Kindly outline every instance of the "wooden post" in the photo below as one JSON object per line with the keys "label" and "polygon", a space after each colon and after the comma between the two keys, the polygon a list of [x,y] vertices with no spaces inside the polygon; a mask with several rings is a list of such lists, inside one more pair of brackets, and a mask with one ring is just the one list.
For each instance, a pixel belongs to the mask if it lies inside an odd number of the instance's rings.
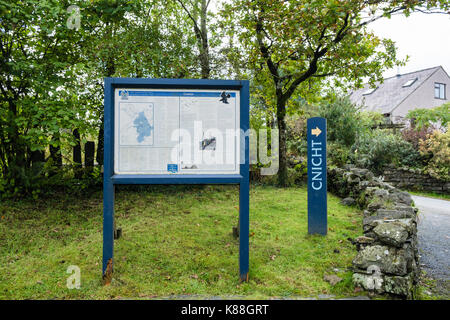
{"label": "wooden post", "polygon": [[75,178],[80,179],[82,176],[81,168],[82,168],[81,150],[80,135],[78,129],[73,130],[73,135],[76,141],[76,145],[73,148],[73,154],[74,170],[74,174]]}
{"label": "wooden post", "polygon": [[[53,176],[58,173],[58,171],[62,166],[62,158],[61,149],[60,145],[54,146],[50,144],[49,146],[50,154],[50,158],[52,159],[53,163],[52,162],[53,168],[52,167],[49,173],[49,176]],[[59,141],[59,135],[55,135],[52,139]]]}
{"label": "wooden post", "polygon": [[92,172],[93,167],[94,167],[95,147],[95,142],[91,141],[87,141],[85,145],[85,167],[87,172]]}

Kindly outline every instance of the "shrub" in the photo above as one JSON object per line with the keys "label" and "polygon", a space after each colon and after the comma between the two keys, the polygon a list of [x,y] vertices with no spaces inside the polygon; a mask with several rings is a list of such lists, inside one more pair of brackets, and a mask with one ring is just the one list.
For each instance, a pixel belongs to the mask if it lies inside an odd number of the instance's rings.
{"label": "shrub", "polygon": [[92,192],[92,190],[100,190],[102,183],[102,173],[100,167],[96,166],[89,171],[84,169],[81,179],[74,178],[73,167],[69,166],[65,166],[60,168],[51,167],[51,162],[49,161],[38,167],[33,167],[27,172],[23,173],[22,181],[25,182],[19,186],[15,186],[14,181],[9,181],[0,177],[0,199],[14,198],[16,199],[31,196],[36,199],[40,197],[51,197],[53,193],[64,193],[78,195]]}
{"label": "shrub", "polygon": [[432,108],[427,108],[410,110],[405,118],[411,119],[415,126],[419,129],[435,124],[437,124],[445,128],[446,128],[450,120],[450,103],[445,103],[440,106]]}
{"label": "shrub", "polygon": [[426,170],[431,176],[448,181],[450,180],[450,131],[448,130],[444,133],[436,130],[430,134],[428,134],[427,139],[420,141],[419,149],[421,154],[429,159]]}
{"label": "shrub", "polygon": [[288,154],[298,158],[301,157],[305,157],[307,153],[306,128],[306,116],[289,116],[286,122],[287,126],[287,148]]}
{"label": "shrub", "polygon": [[355,142],[357,137],[368,130],[368,118],[361,112],[359,107],[352,103],[348,97],[337,97],[331,100],[321,103],[318,107],[317,112],[317,116],[327,118],[327,139],[331,142],[335,142],[348,147],[352,146]]}
{"label": "shrub", "polygon": [[348,163],[348,162],[350,158],[350,148],[337,143],[330,142],[327,146],[327,159],[328,165],[334,165],[340,167],[341,167]]}
{"label": "shrub", "polygon": [[378,129],[360,136],[352,148],[351,159],[356,165],[370,169],[378,174],[383,171],[383,167],[389,164],[393,164],[399,166],[407,165],[411,167],[419,166],[420,155],[418,151],[414,149],[411,143],[407,142],[400,136]]}
{"label": "shrub", "polygon": [[411,143],[414,148],[414,149],[419,150],[420,141],[422,140],[426,140],[428,135],[434,131],[435,130],[433,127],[429,126],[424,126],[419,129],[417,128],[412,127],[402,130],[402,136],[404,140],[410,143]]}

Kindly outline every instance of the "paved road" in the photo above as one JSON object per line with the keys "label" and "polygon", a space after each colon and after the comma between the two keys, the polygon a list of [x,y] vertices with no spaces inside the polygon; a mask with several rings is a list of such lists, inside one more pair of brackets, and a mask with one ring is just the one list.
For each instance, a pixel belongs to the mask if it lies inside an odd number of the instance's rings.
{"label": "paved road", "polygon": [[415,204],[419,209],[418,237],[419,243],[419,252],[421,256],[421,260],[422,268],[426,271],[428,275],[437,280],[448,290],[450,278],[450,201],[429,198],[418,196],[412,196]]}

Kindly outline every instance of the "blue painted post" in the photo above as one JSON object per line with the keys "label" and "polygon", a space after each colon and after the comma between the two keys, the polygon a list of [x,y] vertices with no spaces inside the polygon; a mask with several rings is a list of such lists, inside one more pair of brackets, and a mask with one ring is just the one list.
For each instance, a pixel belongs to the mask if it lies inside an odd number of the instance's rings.
{"label": "blue painted post", "polygon": [[308,157],[308,234],[314,234],[327,235],[327,180],[326,147],[326,138],[327,134],[326,125],[326,118],[315,117],[307,120],[307,135]]}
{"label": "blue painted post", "polygon": [[103,256],[102,273],[105,278],[108,265],[110,270],[112,273],[113,261],[114,233],[114,185],[112,180],[114,164],[114,145],[113,141],[114,129],[113,94],[113,90],[111,84],[111,79],[107,78],[105,80],[104,121],[104,155],[103,190]]}
{"label": "blue painted post", "polygon": [[240,127],[245,134],[244,137],[244,155],[245,159],[244,163],[240,165],[240,172],[242,176],[242,179],[239,185],[240,198],[239,203],[239,217],[240,221],[239,226],[239,237],[240,241],[239,252],[239,259],[240,281],[248,281],[249,263],[249,133],[249,81],[242,81],[243,85],[241,90],[240,103],[241,110],[240,121],[241,122]]}

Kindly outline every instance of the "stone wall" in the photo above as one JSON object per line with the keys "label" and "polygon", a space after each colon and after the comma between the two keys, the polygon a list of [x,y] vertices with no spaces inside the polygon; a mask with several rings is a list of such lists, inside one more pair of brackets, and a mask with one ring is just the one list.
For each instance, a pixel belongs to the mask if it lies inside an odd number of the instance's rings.
{"label": "stone wall", "polygon": [[341,202],[348,205],[355,204],[364,209],[363,226],[364,235],[353,240],[358,252],[352,263],[354,272],[353,279],[355,286],[378,293],[387,293],[407,298],[412,298],[419,275],[419,267],[417,243],[417,210],[412,206],[413,202],[409,194],[396,188],[376,177],[369,170],[347,167],[343,169],[336,168],[330,169],[328,173],[328,185],[330,191],[344,198]]}
{"label": "stone wall", "polygon": [[427,174],[423,174],[420,169],[402,168],[396,168],[391,166],[384,169],[383,175],[384,181],[389,183],[398,188],[403,189],[422,191],[426,191],[444,194],[450,194],[450,182],[436,179]]}

